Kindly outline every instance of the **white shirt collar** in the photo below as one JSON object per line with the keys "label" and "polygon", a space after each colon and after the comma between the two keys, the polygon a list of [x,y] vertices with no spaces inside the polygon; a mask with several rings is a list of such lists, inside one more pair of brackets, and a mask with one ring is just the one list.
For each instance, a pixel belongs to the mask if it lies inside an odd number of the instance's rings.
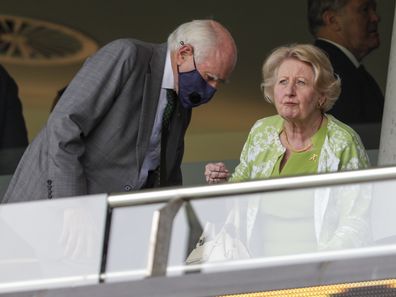
{"label": "white shirt collar", "polygon": [[360,65],[360,63],[359,62],[353,54],[346,48],[330,40],[323,38],[317,38],[319,39],[327,42],[332,44],[341,50],[350,60],[355,66],[357,69]]}
{"label": "white shirt collar", "polygon": [[174,89],[174,77],[172,68],[171,63],[171,58],[169,49],[168,48],[166,55],[165,67],[164,68],[164,73],[162,81],[162,88],[165,89]]}

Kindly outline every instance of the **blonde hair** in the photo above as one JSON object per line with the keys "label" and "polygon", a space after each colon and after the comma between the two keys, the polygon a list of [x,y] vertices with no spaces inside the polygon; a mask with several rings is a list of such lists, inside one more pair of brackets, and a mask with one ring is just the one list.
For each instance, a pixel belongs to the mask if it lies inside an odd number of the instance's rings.
{"label": "blonde hair", "polygon": [[321,49],[309,44],[293,44],[288,46],[284,46],[277,48],[268,56],[263,65],[262,70],[263,79],[261,86],[265,99],[273,105],[273,92],[276,80],[278,70],[283,61],[287,59],[295,59],[305,63],[311,66],[314,73],[314,87],[317,92],[324,95],[325,99],[324,103],[320,106],[321,112],[326,112],[330,110],[340,95],[341,89],[341,81],[337,74],[335,76],[333,68],[327,56]]}

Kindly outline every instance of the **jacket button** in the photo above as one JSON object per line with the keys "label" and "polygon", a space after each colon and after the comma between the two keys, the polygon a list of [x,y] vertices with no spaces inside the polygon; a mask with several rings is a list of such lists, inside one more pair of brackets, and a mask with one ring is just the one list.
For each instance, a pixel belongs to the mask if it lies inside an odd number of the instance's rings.
{"label": "jacket button", "polygon": [[125,191],[131,191],[132,190],[132,186],[128,185],[125,185],[124,188]]}

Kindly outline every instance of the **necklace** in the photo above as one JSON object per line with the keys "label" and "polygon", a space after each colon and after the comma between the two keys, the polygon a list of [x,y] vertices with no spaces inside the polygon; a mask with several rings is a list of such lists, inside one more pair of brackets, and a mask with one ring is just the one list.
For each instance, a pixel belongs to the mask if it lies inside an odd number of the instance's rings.
{"label": "necklace", "polygon": [[286,145],[292,152],[297,153],[308,151],[313,145],[311,142],[308,146],[307,146],[301,149],[295,149],[290,143],[288,139],[288,137],[286,131],[287,130],[283,130],[283,132],[285,136]]}
{"label": "necklace", "polygon": [[[314,145],[311,143],[307,146],[301,149],[295,149],[290,143],[288,139],[288,137],[285,129],[281,130],[284,132],[285,137],[286,145],[292,152],[297,153],[308,151]],[[318,131],[320,128],[322,124],[324,117],[322,113],[321,118],[319,124],[319,125],[316,131]]]}

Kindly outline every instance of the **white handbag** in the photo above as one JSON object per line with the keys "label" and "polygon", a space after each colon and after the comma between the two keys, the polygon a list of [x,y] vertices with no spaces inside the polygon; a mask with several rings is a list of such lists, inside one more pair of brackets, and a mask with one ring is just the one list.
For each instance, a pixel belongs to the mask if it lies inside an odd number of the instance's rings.
{"label": "white handbag", "polygon": [[201,236],[194,250],[190,254],[185,261],[187,265],[204,263],[207,262],[226,261],[250,258],[249,252],[240,239],[239,235],[240,223],[240,218],[238,208],[234,207],[229,214],[225,223],[217,235],[215,235],[214,225],[210,223],[207,223]]}

